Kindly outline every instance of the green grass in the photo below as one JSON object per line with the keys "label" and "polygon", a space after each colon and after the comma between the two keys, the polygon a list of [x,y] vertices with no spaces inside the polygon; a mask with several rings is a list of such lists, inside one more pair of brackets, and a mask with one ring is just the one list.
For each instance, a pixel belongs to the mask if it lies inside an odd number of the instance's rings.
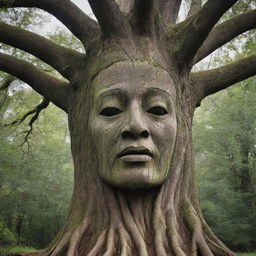
{"label": "green grass", "polygon": [[[37,250],[31,247],[21,246],[13,246],[15,247],[3,248],[0,247],[0,256],[5,256],[9,254],[24,252],[33,252],[37,251]],[[256,256],[256,253],[236,253],[236,256]]]}
{"label": "green grass", "polygon": [[256,253],[238,253],[235,255],[240,256],[256,256]]}
{"label": "green grass", "polygon": [[0,246],[0,256],[5,256],[11,254],[25,252],[34,252],[37,250],[35,249],[30,247],[22,246],[12,246],[14,247],[2,248]]}

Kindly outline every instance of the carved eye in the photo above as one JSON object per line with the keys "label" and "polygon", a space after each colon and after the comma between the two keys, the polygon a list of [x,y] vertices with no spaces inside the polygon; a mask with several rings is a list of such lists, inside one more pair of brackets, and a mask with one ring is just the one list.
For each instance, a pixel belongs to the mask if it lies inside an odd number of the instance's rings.
{"label": "carved eye", "polygon": [[162,116],[168,113],[166,109],[160,106],[158,106],[150,108],[147,112],[153,114],[153,115]]}
{"label": "carved eye", "polygon": [[103,109],[100,113],[100,115],[107,116],[114,116],[122,112],[120,109],[113,107],[107,107]]}

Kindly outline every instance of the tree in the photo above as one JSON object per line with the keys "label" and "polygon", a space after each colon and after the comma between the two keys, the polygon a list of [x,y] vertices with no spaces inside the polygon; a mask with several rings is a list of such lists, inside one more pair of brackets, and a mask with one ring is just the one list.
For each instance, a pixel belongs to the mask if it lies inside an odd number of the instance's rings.
{"label": "tree", "polygon": [[[0,69],[26,82],[46,99],[65,111],[68,115],[75,174],[75,182],[68,222],[50,246],[38,254],[43,255],[176,255],[234,255],[212,232],[202,217],[198,202],[194,176],[194,161],[192,149],[192,122],[194,110],[205,97],[256,74],[256,56],[253,55],[225,66],[211,70],[191,73],[193,65],[227,42],[244,32],[255,28],[256,20],[256,11],[252,10],[235,16],[217,25],[222,15],[240,1],[208,0],[203,6],[201,1],[192,1],[186,20],[176,23],[181,1],[154,0],[142,1],[89,0],[92,9],[99,22],[92,20],[69,0],[56,1],[52,0],[0,0],[0,6],[4,8],[21,7],[33,7],[42,9],[57,17],[83,44],[87,54],[66,48],[36,34],[4,23],[0,24],[0,40],[4,43],[32,54],[58,71],[66,80],[56,78],[46,73],[30,63],[4,53],[0,53]],[[127,168],[111,169],[112,154],[120,140],[156,144],[162,154],[154,154],[147,148],[128,148],[118,156],[118,161]],[[129,103],[133,96],[131,91],[128,100],[112,94],[113,99],[96,109],[98,105],[98,93],[113,87],[118,86],[118,91],[133,89],[137,105],[140,98],[140,87],[149,93],[141,95],[143,104],[135,107]],[[152,164],[152,168],[143,168],[148,164]],[[160,168],[158,173],[154,165]],[[165,94],[158,92],[164,90]]]}
{"label": "tree", "polygon": [[[73,172],[70,151],[70,144],[67,135],[66,114],[52,105],[50,105],[47,109],[33,125],[33,131],[29,136],[27,143],[24,143],[24,130],[26,131],[30,120],[25,120],[19,125],[20,120],[15,117],[18,114],[23,114],[31,110],[31,106],[38,104],[41,97],[29,88],[23,89],[15,83],[9,88],[9,92],[7,98],[8,106],[1,109],[5,111],[1,120],[7,126],[1,129],[0,136],[0,214],[0,218],[7,227],[0,230],[2,234],[1,248],[9,244],[4,239],[13,241],[9,235],[15,233],[16,244],[24,244],[32,246],[36,248],[45,248],[55,236],[61,227],[65,222],[67,215],[67,209],[71,196],[73,184],[73,180],[72,176]],[[11,232],[7,233],[8,228]],[[54,119],[54,122],[49,121]]]}
{"label": "tree", "polygon": [[[251,78],[244,81],[235,86],[211,96],[204,101],[200,109],[194,119],[194,140],[196,163],[197,179],[199,191],[201,208],[205,219],[220,239],[236,251],[251,251],[255,250],[255,206],[255,173],[256,175],[255,160],[255,109],[256,98],[255,91],[255,79]],[[245,148],[248,153],[246,155]]]}

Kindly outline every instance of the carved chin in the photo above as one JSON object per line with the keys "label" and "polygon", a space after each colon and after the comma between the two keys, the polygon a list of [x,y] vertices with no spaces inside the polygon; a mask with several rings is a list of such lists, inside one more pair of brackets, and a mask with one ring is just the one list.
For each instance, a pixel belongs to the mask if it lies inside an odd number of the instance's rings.
{"label": "carved chin", "polygon": [[134,169],[114,171],[113,170],[112,175],[100,175],[101,179],[106,183],[112,186],[117,187],[122,189],[126,189],[133,190],[149,188],[154,187],[161,185],[164,181],[167,175],[158,171],[150,169],[142,168],[134,168]]}

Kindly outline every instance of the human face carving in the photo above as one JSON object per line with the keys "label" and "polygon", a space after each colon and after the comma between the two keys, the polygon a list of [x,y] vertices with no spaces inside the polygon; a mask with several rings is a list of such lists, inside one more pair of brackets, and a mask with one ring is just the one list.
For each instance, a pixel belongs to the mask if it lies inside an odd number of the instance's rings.
{"label": "human face carving", "polygon": [[168,174],[174,145],[176,136],[176,130],[177,124],[175,110],[175,89],[172,80],[169,75],[165,70],[143,63],[136,64],[124,63],[118,63],[99,73],[92,83],[93,101],[89,123],[92,142],[96,150],[99,177],[105,182],[116,187],[127,189],[138,189],[152,187],[160,185],[165,179]]}

